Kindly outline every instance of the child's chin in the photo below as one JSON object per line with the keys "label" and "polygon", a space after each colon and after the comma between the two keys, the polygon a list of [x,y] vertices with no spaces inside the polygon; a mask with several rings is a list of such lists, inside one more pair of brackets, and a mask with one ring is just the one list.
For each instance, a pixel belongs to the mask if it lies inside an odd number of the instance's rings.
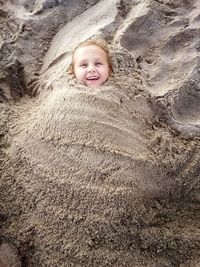
{"label": "child's chin", "polygon": [[102,83],[103,82],[95,81],[90,82],[92,81],[88,82],[86,82],[86,84],[88,87],[95,88],[101,85]]}

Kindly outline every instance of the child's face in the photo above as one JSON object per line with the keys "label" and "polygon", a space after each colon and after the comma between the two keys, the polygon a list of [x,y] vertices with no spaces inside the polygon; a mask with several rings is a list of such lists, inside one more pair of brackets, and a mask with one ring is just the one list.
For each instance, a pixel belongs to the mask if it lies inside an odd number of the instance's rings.
{"label": "child's face", "polygon": [[99,47],[95,45],[87,45],[89,46],[80,47],[75,51],[73,59],[74,65],[74,72],[77,79],[82,82],[86,85],[90,87],[96,87],[106,82],[109,76],[109,68],[107,58],[105,53],[104,50]]}

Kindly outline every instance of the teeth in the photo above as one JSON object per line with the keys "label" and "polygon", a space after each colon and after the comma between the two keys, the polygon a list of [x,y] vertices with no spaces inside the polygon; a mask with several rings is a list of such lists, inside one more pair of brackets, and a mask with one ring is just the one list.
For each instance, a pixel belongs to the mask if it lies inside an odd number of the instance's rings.
{"label": "teeth", "polygon": [[99,78],[97,77],[91,77],[87,78],[87,80],[97,80]]}

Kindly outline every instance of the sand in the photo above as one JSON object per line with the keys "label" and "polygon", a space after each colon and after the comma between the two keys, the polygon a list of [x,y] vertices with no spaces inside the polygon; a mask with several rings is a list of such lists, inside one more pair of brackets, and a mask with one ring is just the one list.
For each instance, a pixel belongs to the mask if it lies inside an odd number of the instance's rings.
{"label": "sand", "polygon": [[[1,1],[0,74],[0,172],[1,176],[0,215],[1,230],[0,235],[0,267],[56,267],[87,266],[154,267],[165,266],[196,267],[200,266],[199,169],[199,143],[200,129],[199,40],[200,26],[198,1],[152,1],[148,0],[104,1],[74,1],[24,0],[16,1]],[[95,89],[89,88],[81,84],[66,71],[71,61],[71,50],[77,42],[96,37],[104,38],[108,43],[112,59],[114,72],[105,84]]]}

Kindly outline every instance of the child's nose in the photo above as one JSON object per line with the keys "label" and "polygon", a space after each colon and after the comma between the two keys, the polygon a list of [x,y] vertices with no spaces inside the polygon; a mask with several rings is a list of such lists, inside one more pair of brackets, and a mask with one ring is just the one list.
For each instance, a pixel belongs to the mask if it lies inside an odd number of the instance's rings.
{"label": "child's nose", "polygon": [[94,65],[92,64],[91,63],[88,67],[88,72],[92,72],[96,71],[96,69]]}

